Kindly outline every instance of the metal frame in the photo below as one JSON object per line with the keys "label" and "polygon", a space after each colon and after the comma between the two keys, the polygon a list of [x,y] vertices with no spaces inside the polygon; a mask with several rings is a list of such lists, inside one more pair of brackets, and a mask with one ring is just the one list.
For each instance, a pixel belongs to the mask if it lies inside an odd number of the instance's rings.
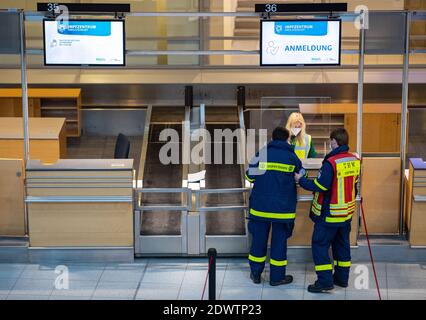
{"label": "metal frame", "polygon": [[[152,105],[148,105],[144,129],[144,135],[136,185],[138,186],[134,189],[134,232],[135,254],[137,256],[168,255],[185,255],[187,250],[188,240],[188,224],[187,226],[188,213],[192,207],[192,194],[190,189],[186,187],[178,188],[143,188],[145,162],[148,149],[149,130],[152,122]],[[140,229],[142,218],[144,211],[181,211],[181,222],[180,235],[140,235]],[[181,201],[185,204],[180,206],[170,205],[159,205],[145,206],[141,205],[141,195],[144,193],[181,193],[182,197]],[[186,139],[189,138],[186,131],[190,129],[188,123],[190,107],[185,107],[185,118],[182,122],[182,128],[184,132],[184,138],[182,142],[183,149],[185,147]],[[188,172],[187,166],[183,162],[182,170],[183,180],[186,180]],[[146,248],[142,246],[146,243]]]}
{"label": "metal frame", "polygon": [[401,160],[400,197],[400,219],[399,234],[403,236],[404,230],[404,216],[405,204],[404,200],[405,188],[405,174],[407,146],[408,126],[408,107],[409,73],[409,62],[410,44],[411,12],[406,12],[406,24],[405,47],[403,69],[402,94],[401,126],[400,151]]}

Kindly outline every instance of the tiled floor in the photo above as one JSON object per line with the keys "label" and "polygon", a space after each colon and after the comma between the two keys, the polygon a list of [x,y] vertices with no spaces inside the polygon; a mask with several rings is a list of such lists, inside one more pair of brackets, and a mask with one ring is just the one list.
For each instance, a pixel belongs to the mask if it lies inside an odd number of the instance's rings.
{"label": "tiled floor", "polygon": [[[105,300],[118,299],[201,300],[207,270],[206,259],[200,258],[182,258],[170,259],[155,258],[151,259],[139,259],[130,264],[67,264],[69,289],[60,289],[66,285],[66,277],[56,265],[16,264],[0,264],[0,300],[42,299],[63,300],[76,299],[81,300],[98,299]],[[288,273],[294,275],[294,282],[288,286],[271,287],[268,281],[269,271],[267,267],[264,273],[262,285],[255,285],[250,280],[247,260],[240,258],[220,259],[217,263],[217,297],[222,300],[312,300],[357,300],[361,299],[376,300],[377,294],[371,264],[352,264],[349,288],[335,288],[332,292],[320,295],[308,293],[305,288],[316,279],[312,264],[289,264]],[[378,263],[376,267],[382,299],[395,299],[426,300],[426,264],[404,264]],[[207,300],[208,290],[207,287],[203,298]]]}

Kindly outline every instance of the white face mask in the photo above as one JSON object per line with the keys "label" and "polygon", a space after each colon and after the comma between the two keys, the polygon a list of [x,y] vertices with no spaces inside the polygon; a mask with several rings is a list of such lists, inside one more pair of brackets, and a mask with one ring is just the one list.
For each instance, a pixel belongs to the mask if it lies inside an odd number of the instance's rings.
{"label": "white face mask", "polygon": [[292,131],[292,133],[296,136],[300,133],[302,129],[300,128],[293,128]]}

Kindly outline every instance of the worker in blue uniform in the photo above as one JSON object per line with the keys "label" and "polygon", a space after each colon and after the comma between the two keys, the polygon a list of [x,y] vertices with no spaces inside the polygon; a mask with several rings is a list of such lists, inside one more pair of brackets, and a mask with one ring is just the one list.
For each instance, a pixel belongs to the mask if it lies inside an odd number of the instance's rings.
{"label": "worker in blue uniform", "polygon": [[[312,239],[312,253],[318,280],[313,284],[308,286],[308,291],[314,293],[322,293],[333,289],[335,285],[342,287],[347,287],[351,262],[350,243],[351,219],[355,211],[356,187],[360,173],[360,161],[357,156],[350,153],[348,145],[349,137],[346,129],[340,128],[333,131],[330,136],[330,146],[332,150],[325,158],[322,166],[316,179],[311,180],[299,174],[295,174],[296,180],[304,189],[315,192],[311,206],[310,216],[314,223],[314,229]],[[334,275],[333,266],[329,254],[329,247],[331,246],[334,263]]]}
{"label": "worker in blue uniform", "polygon": [[272,226],[270,262],[270,285],[275,286],[291,283],[294,278],[290,275],[286,275],[287,257],[287,239],[291,237],[294,226],[297,198],[296,184],[294,178],[294,173],[302,170],[302,163],[294,152],[294,148],[288,143],[290,133],[284,128],[278,127],[273,131],[272,141],[259,151],[251,162],[246,173],[246,179],[254,185],[250,196],[248,229],[252,236],[252,240],[249,258],[251,273],[250,278],[257,284],[261,283],[261,275],[265,266],[269,233]]}

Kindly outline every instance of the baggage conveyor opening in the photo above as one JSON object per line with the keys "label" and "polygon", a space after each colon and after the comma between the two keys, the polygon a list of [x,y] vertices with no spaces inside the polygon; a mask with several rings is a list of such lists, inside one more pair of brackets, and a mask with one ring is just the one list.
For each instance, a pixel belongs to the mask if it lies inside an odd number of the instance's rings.
{"label": "baggage conveyor opening", "polygon": [[[210,163],[205,166],[206,171],[205,188],[209,189],[242,188],[242,179],[241,166],[237,162],[237,141],[221,143],[222,155],[221,164]],[[243,210],[239,211],[233,210],[225,210],[221,211],[214,211],[206,212],[206,235],[245,235],[245,214]],[[206,206],[211,207],[219,206],[244,205],[244,201],[243,194],[227,193],[222,194],[206,194]],[[229,123],[230,124],[213,123],[209,123],[206,117],[206,128],[212,138],[214,135],[214,129],[221,130],[229,129],[233,131],[239,127],[239,124]],[[228,165],[225,161],[225,145],[231,142],[233,153],[233,163]],[[212,146],[211,154],[211,158],[215,160],[215,150],[219,150],[214,146]]]}
{"label": "baggage conveyor opening", "polygon": [[205,252],[212,247],[216,248],[219,254],[247,254],[249,242],[248,238],[246,214],[248,191],[245,187],[244,174],[245,166],[244,161],[238,161],[245,158],[239,147],[244,133],[244,122],[242,108],[238,107],[207,107],[201,106],[200,111],[204,120],[200,125],[210,134],[211,143],[206,142],[206,149],[210,150],[210,156],[205,158],[204,168],[206,171],[204,184],[201,184],[200,190],[196,192],[196,209],[200,215],[200,242],[201,252]]}
{"label": "baggage conveyor opening", "polygon": [[[154,123],[150,125],[146,158],[144,172],[144,188],[178,188],[182,187],[182,164],[173,164],[165,165],[160,162],[159,158],[160,150],[167,142],[161,142],[159,138],[161,130],[171,129],[181,133],[183,127],[179,124],[169,123]],[[141,235],[179,235],[181,227],[181,211],[145,211],[141,220]],[[147,206],[161,204],[180,206],[182,201],[180,194],[172,193],[146,193],[142,195],[142,205]],[[179,148],[181,148],[181,139],[179,142]]]}
{"label": "baggage conveyor opening", "polygon": [[[186,205],[189,201],[188,191],[185,184],[187,180],[187,166],[182,164],[182,147],[186,120],[188,120],[189,107],[148,107],[142,150],[141,161],[136,191],[137,199],[136,198],[137,207],[135,213],[135,247],[136,255],[146,254],[153,255],[177,255],[184,254],[186,250],[186,220],[187,210]],[[163,163],[164,159],[160,159],[161,150],[166,145],[180,151],[178,161],[170,163]],[[168,139],[173,133],[177,140],[173,142]],[[161,141],[160,136],[163,131],[167,141]]]}

